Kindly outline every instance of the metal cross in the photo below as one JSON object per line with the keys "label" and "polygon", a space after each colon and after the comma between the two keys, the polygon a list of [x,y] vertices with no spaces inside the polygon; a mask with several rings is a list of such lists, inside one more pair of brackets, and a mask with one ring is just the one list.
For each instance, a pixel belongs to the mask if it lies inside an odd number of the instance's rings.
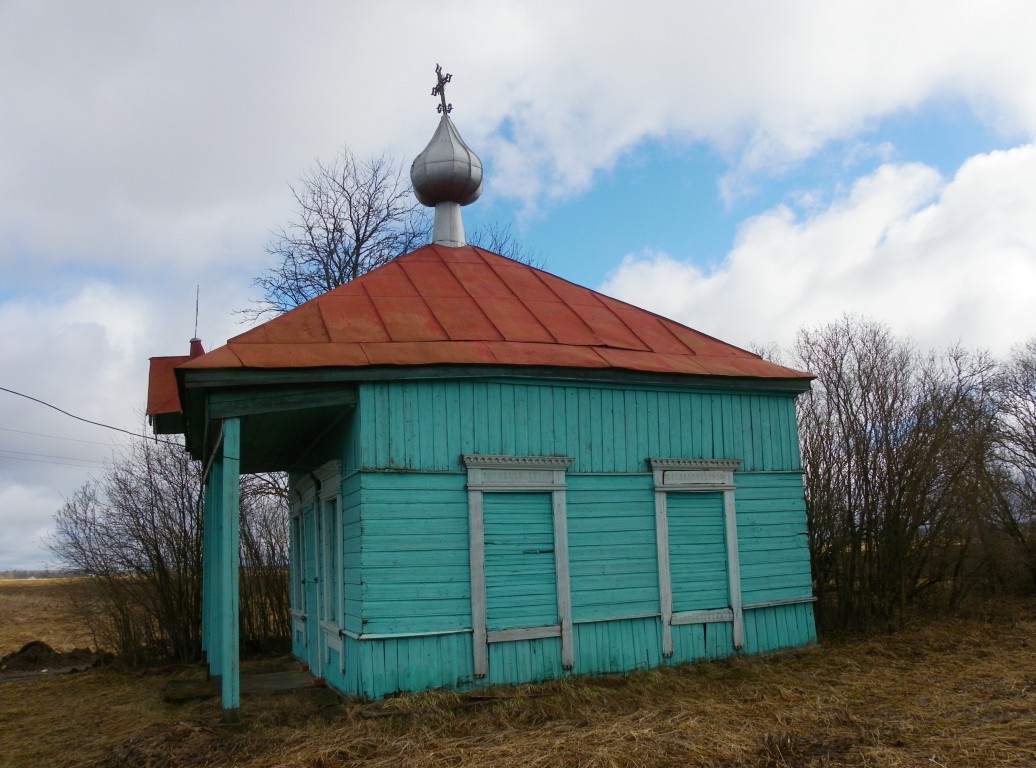
{"label": "metal cross", "polygon": [[448,115],[452,110],[452,104],[447,104],[445,96],[445,85],[450,82],[452,78],[452,74],[448,73],[444,76],[442,72],[441,64],[436,65],[437,84],[432,90],[431,95],[440,97],[441,104],[437,106],[437,112]]}

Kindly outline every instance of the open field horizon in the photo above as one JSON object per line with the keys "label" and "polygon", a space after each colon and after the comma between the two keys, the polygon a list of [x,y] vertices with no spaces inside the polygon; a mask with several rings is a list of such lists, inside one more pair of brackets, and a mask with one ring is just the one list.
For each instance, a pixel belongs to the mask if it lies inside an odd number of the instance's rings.
{"label": "open field horizon", "polygon": [[[173,705],[162,700],[165,688],[180,681],[205,679],[200,666],[171,666],[145,670],[93,669],[82,673],[5,679],[0,671],[0,766],[239,766],[243,768],[365,766],[497,765],[502,766],[739,766],[762,768],[789,766],[1028,766],[1036,762],[1036,599],[1020,599],[990,604],[969,616],[920,622],[896,633],[833,640],[799,651],[762,658],[747,657],[599,678],[577,678],[474,695],[444,692],[400,696],[379,702],[340,701],[327,690],[314,687],[284,694],[255,694],[242,701],[243,731],[222,728],[217,697]],[[29,633],[52,644],[78,643],[62,616],[48,615],[60,605],[42,583],[0,581],[0,608],[7,616],[0,632],[0,656]],[[244,662],[245,675],[290,663],[284,658]]]}

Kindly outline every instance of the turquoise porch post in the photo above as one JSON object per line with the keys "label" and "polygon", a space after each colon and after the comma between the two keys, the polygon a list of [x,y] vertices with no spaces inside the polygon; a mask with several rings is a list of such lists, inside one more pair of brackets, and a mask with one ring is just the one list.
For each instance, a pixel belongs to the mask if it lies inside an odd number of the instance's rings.
{"label": "turquoise porch post", "polygon": [[220,618],[223,612],[221,585],[221,562],[223,518],[222,505],[223,458],[221,444],[216,447],[206,484],[205,533],[203,555],[206,559],[203,569],[205,580],[203,587],[203,616],[206,623],[202,630],[210,677],[218,682],[222,677],[222,646],[220,641],[222,626]]}
{"label": "turquoise porch post", "polygon": [[237,722],[240,704],[239,613],[239,563],[240,467],[240,418],[228,418],[223,421],[223,437],[219,454],[221,458],[217,483],[220,487],[219,513],[221,518],[218,559],[220,564],[219,583],[219,614],[215,621],[220,625],[219,637],[221,674],[221,693],[224,722]]}

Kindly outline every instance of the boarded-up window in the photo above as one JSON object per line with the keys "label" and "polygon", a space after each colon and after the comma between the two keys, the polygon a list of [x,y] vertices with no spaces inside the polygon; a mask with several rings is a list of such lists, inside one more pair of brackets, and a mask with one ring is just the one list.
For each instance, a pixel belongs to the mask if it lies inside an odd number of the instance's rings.
{"label": "boarded-up window", "polygon": [[673,612],[682,612],[730,607],[723,494],[718,493],[669,493],[666,500],[668,520],[669,561],[671,580]]}
{"label": "boarded-up window", "polygon": [[551,493],[485,493],[483,499],[487,630],[492,631],[559,624],[555,562],[552,498]]}

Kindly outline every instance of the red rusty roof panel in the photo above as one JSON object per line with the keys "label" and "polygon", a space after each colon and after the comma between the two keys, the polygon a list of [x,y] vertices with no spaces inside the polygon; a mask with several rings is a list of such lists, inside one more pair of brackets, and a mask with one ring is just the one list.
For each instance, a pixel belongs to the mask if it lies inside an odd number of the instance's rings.
{"label": "red rusty roof panel", "polygon": [[340,367],[360,367],[370,364],[359,343],[326,343],[280,344],[256,345],[252,344],[231,344],[231,349],[236,353],[244,367],[267,369],[291,368]]}
{"label": "red rusty roof panel", "polygon": [[215,349],[203,355],[192,359],[178,367],[194,369],[223,368],[237,368],[242,367],[242,360],[231,350],[234,346],[245,348],[254,347],[260,350],[263,345],[237,344],[232,340],[227,345]]}
{"label": "red rusty roof panel", "polygon": [[151,416],[172,413],[179,413],[181,409],[174,369],[191,359],[189,356],[150,357],[146,415]]}
{"label": "red rusty roof panel", "polygon": [[650,351],[650,347],[632,331],[628,325],[608,307],[600,304],[596,306],[587,305],[574,307],[581,319],[600,340],[603,345],[614,347]]}
{"label": "red rusty roof panel", "polygon": [[561,344],[580,345],[597,345],[605,343],[588,326],[573,309],[556,299],[552,301],[524,300],[524,303],[551,335]]}
{"label": "red rusty roof panel", "polygon": [[370,365],[397,365],[401,366],[428,365],[430,360],[446,364],[495,365],[498,361],[487,342],[463,341],[433,342],[399,342],[363,344],[362,348],[368,359]]}
{"label": "red rusty roof panel", "polygon": [[484,341],[493,340],[502,340],[503,336],[474,299],[466,295],[462,297],[441,298],[437,297],[426,297],[425,302],[450,339],[455,341],[478,340]]}
{"label": "red rusty roof panel", "polygon": [[[421,295],[417,287],[413,284],[396,259],[370,272],[353,282],[362,285],[370,298],[379,299],[383,297],[409,297],[416,298]],[[327,296],[335,293],[338,289],[323,295]]]}
{"label": "red rusty roof panel", "polygon": [[364,291],[348,296],[342,296],[336,292],[321,299],[318,303],[324,323],[331,341],[336,342],[385,342],[391,339],[373,300],[368,297]]}
{"label": "red rusty roof panel", "polygon": [[608,299],[605,303],[609,306],[628,328],[652,350],[659,353],[674,354],[687,354],[693,352],[681,340],[670,331],[662,320],[653,314],[613,299]]}
{"label": "red rusty roof panel", "polygon": [[[283,314],[265,323],[266,338],[263,343],[270,344],[313,344],[331,341],[318,302],[311,300],[289,312]],[[237,339],[238,343],[247,343],[248,339]]]}
{"label": "red rusty roof panel", "polygon": [[562,367],[759,378],[808,379],[810,375],[771,364],[753,354],[666,319],[488,251],[472,247],[453,248],[425,246],[229,341],[228,345],[183,364],[188,368],[288,368],[460,364]]}
{"label": "red rusty roof panel", "polygon": [[492,342],[488,344],[501,364],[514,365],[580,368],[605,368],[609,367],[593,347],[566,345],[553,343],[547,344],[504,342]]}
{"label": "red rusty roof panel", "polygon": [[419,297],[379,297],[374,300],[390,340],[397,342],[428,341],[448,341],[450,337],[438,321],[425,301]]}
{"label": "red rusty roof panel", "polygon": [[504,257],[500,257],[487,261],[511,290],[515,296],[526,302],[532,301],[547,302],[560,302],[559,298],[555,292],[550,289],[544,280],[540,278],[538,270]]}
{"label": "red rusty roof panel", "polygon": [[667,319],[663,319],[662,323],[672,334],[696,354],[711,357],[741,357],[750,358],[756,356],[746,351],[720,341],[707,335]]}
{"label": "red rusty roof panel", "polygon": [[660,373],[706,375],[710,372],[692,355],[667,355],[646,351],[606,348],[596,348],[597,353],[608,362],[611,367],[630,370],[639,370]]}
{"label": "red rusty roof panel", "polygon": [[479,304],[491,322],[505,340],[512,342],[531,342],[554,343],[556,340],[522,301],[515,297],[497,297]]}
{"label": "red rusty roof panel", "polygon": [[483,261],[476,262],[452,262],[448,264],[449,268],[466,290],[469,295],[484,300],[503,298],[515,299],[515,295],[496,271]]}
{"label": "red rusty roof panel", "polygon": [[425,298],[431,297],[452,298],[469,296],[468,292],[453,273],[447,264],[440,261],[434,261],[412,260],[399,264],[410,281]]}

